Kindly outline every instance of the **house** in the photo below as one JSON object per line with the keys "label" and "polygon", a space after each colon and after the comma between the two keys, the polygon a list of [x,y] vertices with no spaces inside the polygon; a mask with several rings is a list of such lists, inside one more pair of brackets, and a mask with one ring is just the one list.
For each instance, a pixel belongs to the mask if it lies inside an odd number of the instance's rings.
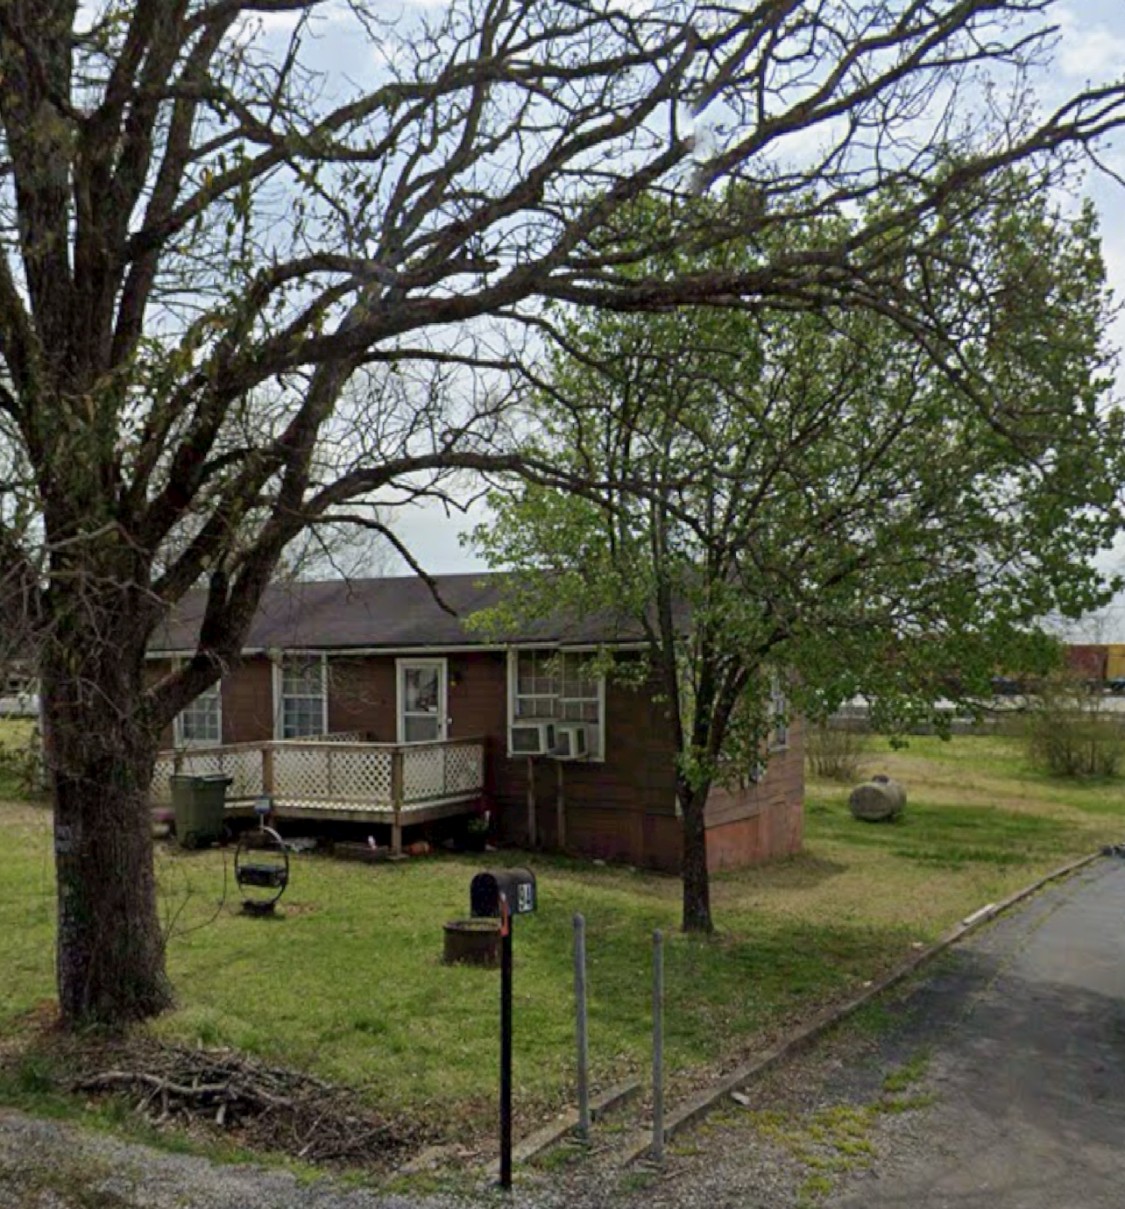
{"label": "house", "polygon": [[[639,658],[639,632],[604,616],[533,624],[501,641],[465,626],[465,619],[500,600],[502,575],[467,574],[436,577],[439,602],[423,580],[411,577],[275,585],[268,590],[248,636],[242,662],[177,718],[154,784],[155,797],[165,792],[170,771],[224,772],[236,780],[229,795],[235,809],[249,811],[256,796],[270,795],[280,816],[329,818],[389,827],[396,846],[404,830],[488,805],[496,833],[503,840],[677,872],[681,862],[681,829],[674,789],[674,751],[666,711],[653,689],[601,674],[589,662],[594,651],[609,648],[618,662]],[[795,853],[802,843],[803,763],[801,728],[778,704],[768,759],[736,789],[714,788],[707,808],[707,853],[711,870],[741,866]],[[189,596],[151,647],[154,669],[193,652],[203,601]]]}

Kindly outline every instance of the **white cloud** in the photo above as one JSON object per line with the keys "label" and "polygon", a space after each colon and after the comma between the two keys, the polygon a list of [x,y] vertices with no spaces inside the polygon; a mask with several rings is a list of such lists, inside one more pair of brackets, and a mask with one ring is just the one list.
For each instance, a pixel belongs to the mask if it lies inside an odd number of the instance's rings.
{"label": "white cloud", "polygon": [[[459,535],[470,530],[477,524],[488,520],[489,513],[482,503],[470,509],[467,515],[455,512],[449,515],[439,504],[431,502],[397,509],[387,509],[384,518],[399,538],[427,571],[437,574],[463,573],[488,569],[482,558],[460,544]],[[406,574],[411,570],[395,556],[391,554],[386,574]]]}
{"label": "white cloud", "polygon": [[1098,80],[1118,77],[1125,62],[1125,27],[1115,30],[1105,23],[1097,21],[1093,22],[1080,18],[1076,10],[1063,9],[1058,13],[1061,39],[1057,63],[1063,75],[1071,79]]}

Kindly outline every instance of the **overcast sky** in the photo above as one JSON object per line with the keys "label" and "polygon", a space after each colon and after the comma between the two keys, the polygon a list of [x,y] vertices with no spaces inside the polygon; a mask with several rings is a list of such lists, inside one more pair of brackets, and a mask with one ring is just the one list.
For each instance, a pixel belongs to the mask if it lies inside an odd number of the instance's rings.
{"label": "overcast sky", "polygon": [[[1056,10],[1060,26],[1060,40],[1054,69],[1040,84],[1041,99],[1046,107],[1070,94],[1090,80],[1102,80],[1125,71],[1125,0],[1074,0]],[[471,570],[484,566],[459,543],[459,534],[470,526],[463,516],[448,517],[440,510],[411,509],[399,513],[394,526],[428,570],[441,573]],[[1118,299],[1125,300],[1125,186],[1105,175],[1093,171],[1085,187],[1097,204],[1101,217],[1104,250],[1111,281]],[[1125,178],[1125,136],[1100,151],[1105,165]],[[1099,629],[1111,631],[1102,640],[1125,641],[1125,599]],[[1117,552],[1106,561],[1117,570],[1125,563],[1125,539]],[[1115,344],[1125,348],[1125,317],[1115,330]],[[1125,372],[1121,388],[1125,394]],[[391,567],[392,572],[405,568]]]}
{"label": "overcast sky", "polygon": [[[1104,78],[1108,74],[1125,72],[1125,0],[1074,0],[1065,10],[1059,62],[1060,78],[1068,85],[1080,85],[1088,79]],[[1090,177],[1089,191],[1097,203],[1100,214],[1103,244],[1111,284],[1119,302],[1125,301],[1125,185],[1103,174]],[[1125,641],[1125,596],[1121,596],[1109,607],[1101,618],[1091,619],[1073,631],[1075,637],[1098,641]],[[1103,153],[1106,166],[1125,180],[1125,136],[1121,136]],[[1124,537],[1106,559],[1106,566],[1116,572],[1125,571],[1125,541]],[[1115,343],[1119,349],[1125,349],[1125,318],[1121,318],[1115,328]],[[1119,391],[1125,395],[1125,372],[1119,374]]]}

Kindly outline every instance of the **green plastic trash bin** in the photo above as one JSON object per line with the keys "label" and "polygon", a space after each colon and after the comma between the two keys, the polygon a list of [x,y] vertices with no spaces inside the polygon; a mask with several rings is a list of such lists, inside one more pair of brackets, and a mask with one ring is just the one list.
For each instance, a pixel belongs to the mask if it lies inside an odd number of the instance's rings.
{"label": "green plastic trash bin", "polygon": [[233,779],[222,775],[197,776],[173,775],[170,779],[177,839],[182,847],[192,849],[208,845],[219,840],[223,835],[226,791]]}

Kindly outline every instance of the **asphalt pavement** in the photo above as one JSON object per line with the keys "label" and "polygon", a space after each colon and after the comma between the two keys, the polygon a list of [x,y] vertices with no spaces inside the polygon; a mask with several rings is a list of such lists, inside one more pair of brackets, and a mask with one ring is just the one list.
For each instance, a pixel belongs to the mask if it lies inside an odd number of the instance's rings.
{"label": "asphalt pavement", "polygon": [[1125,1206],[1125,860],[1108,858],[1032,899],[957,948],[956,959],[917,987],[910,1036],[897,1043],[927,1044],[930,1056],[926,1086],[934,1098],[910,1144],[897,1153],[892,1136],[882,1140],[880,1160],[868,1172],[822,1203],[832,1209],[1098,1209]]}

